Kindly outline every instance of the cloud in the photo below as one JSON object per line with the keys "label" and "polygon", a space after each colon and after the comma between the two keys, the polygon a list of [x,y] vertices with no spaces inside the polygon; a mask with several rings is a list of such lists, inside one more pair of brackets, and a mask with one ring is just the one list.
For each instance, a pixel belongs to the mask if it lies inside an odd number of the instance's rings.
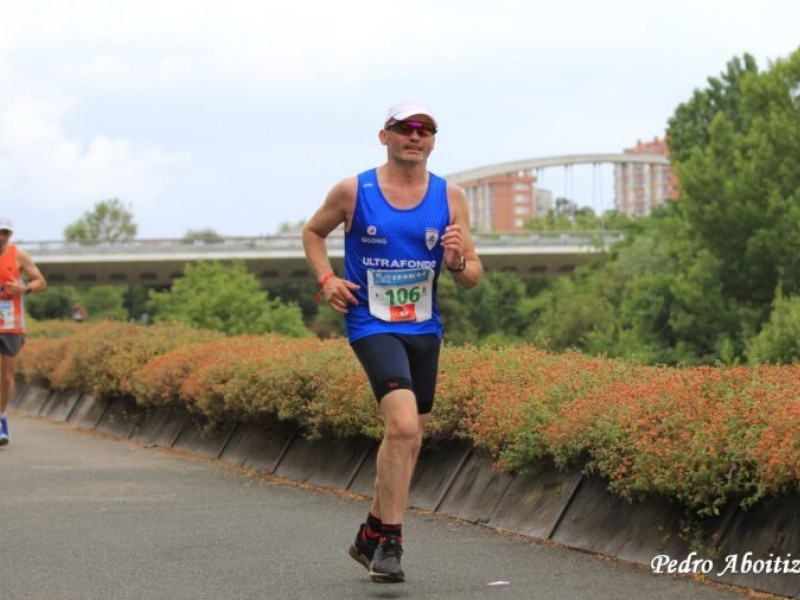
{"label": "cloud", "polygon": [[97,133],[84,141],[64,130],[61,123],[66,112],[75,108],[75,99],[53,90],[50,94],[17,93],[12,100],[0,103],[0,197],[41,208],[87,207],[104,198],[117,196],[138,203],[156,203],[164,194],[169,182],[168,171],[185,160],[185,156],[155,147],[142,147],[125,138],[114,138]]}

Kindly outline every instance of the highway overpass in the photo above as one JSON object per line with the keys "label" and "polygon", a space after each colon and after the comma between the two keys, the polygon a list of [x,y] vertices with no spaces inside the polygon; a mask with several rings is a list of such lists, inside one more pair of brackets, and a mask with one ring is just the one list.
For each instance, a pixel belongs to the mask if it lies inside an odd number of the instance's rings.
{"label": "highway overpass", "polygon": [[[19,242],[19,246],[32,256],[50,284],[89,285],[105,284],[142,285],[157,287],[168,286],[175,279],[183,275],[186,264],[201,261],[221,261],[242,260],[250,271],[266,286],[291,281],[314,280],[306,262],[299,234],[249,238],[229,238],[216,242],[169,240],[139,240],[115,244],[85,244],[62,242]],[[524,277],[565,275],[622,239],[620,232],[599,232],[529,232],[522,234],[503,234],[475,236],[476,248],[487,270],[502,270],[516,273]],[[343,272],[344,236],[333,234],[327,242],[334,269]]]}

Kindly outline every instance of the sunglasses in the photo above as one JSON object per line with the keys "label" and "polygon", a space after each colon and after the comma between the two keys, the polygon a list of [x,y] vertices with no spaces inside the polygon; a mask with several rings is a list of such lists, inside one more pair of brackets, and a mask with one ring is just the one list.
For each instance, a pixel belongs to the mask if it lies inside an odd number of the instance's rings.
{"label": "sunglasses", "polygon": [[408,136],[415,132],[421,137],[429,137],[434,135],[438,132],[435,126],[425,123],[417,121],[399,121],[387,126],[385,128],[401,135]]}
{"label": "sunglasses", "polygon": [[0,235],[6,235],[11,234],[11,230],[5,229],[0,229]]}

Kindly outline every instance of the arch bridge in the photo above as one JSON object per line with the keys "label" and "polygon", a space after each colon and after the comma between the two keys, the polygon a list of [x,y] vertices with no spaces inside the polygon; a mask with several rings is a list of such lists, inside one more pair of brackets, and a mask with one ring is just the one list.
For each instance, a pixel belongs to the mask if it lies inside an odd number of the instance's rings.
{"label": "arch bridge", "polygon": [[562,166],[566,167],[583,164],[617,164],[624,165],[631,164],[665,166],[670,165],[668,157],[657,154],[635,153],[598,153],[594,154],[585,154],[567,155],[528,159],[499,163],[475,168],[454,173],[447,176],[448,180],[456,184],[511,173],[529,173],[546,168]]}

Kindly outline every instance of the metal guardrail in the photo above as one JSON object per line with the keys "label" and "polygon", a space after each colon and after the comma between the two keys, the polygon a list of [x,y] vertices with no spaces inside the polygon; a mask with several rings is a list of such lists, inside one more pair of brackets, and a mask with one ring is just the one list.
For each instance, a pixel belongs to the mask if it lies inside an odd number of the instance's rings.
{"label": "metal guardrail", "polygon": [[[155,254],[176,254],[189,252],[222,253],[240,251],[302,251],[303,245],[300,235],[279,235],[266,237],[233,237],[210,241],[199,240],[187,241],[176,239],[145,239],[122,242],[85,243],[58,241],[25,241],[15,242],[17,246],[36,257],[74,255]],[[543,231],[539,232],[483,234],[472,234],[477,248],[490,247],[580,246],[590,246],[605,248],[624,239],[624,234],[618,231]],[[344,248],[344,236],[335,234],[328,237],[328,246],[331,250]]]}

